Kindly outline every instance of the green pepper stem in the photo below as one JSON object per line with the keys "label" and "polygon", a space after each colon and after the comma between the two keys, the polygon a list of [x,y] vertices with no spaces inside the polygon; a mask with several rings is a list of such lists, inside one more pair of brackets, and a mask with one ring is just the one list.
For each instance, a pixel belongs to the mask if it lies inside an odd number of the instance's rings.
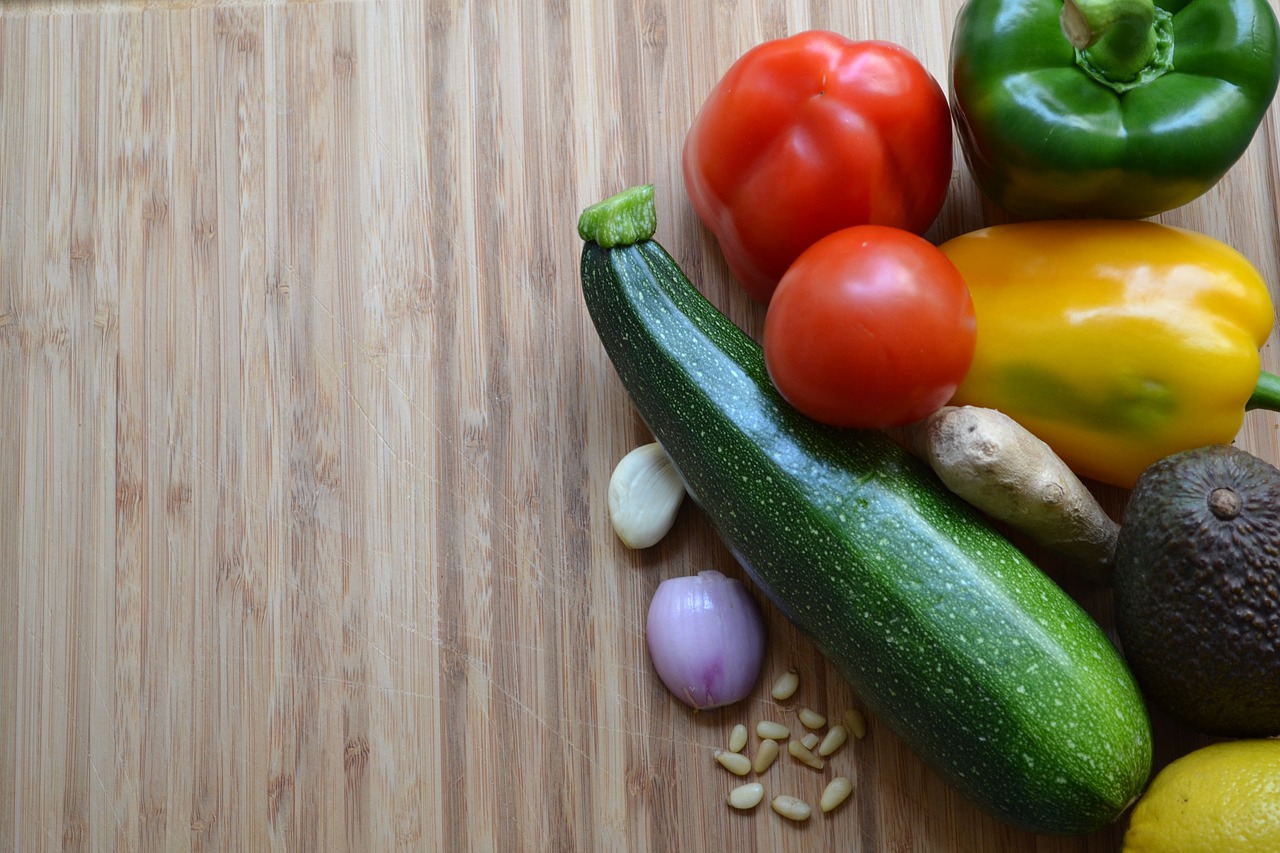
{"label": "green pepper stem", "polygon": [[1245,406],[1246,410],[1259,409],[1271,411],[1280,411],[1280,376],[1264,371],[1260,375],[1255,389]]}
{"label": "green pepper stem", "polygon": [[1122,83],[1134,80],[1155,58],[1157,49],[1156,8],[1151,0],[1065,0],[1060,22],[1063,33],[1076,49],[1084,54],[1095,73],[1110,81]]}

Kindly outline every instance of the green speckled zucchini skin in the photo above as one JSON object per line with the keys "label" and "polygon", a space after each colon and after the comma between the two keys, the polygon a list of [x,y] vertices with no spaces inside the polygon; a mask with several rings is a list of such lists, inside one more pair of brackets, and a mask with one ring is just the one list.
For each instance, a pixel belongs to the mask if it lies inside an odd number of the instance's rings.
{"label": "green speckled zucchini skin", "polygon": [[645,422],[670,455],[695,500],[758,586],[849,681],[869,708],[935,770],[973,801],[1004,821],[1037,833],[1086,834],[1115,821],[1140,792],[1151,770],[1151,738],[1148,717],[1134,680],[1100,627],[1066,594],[919,463],[883,434],[827,429],[805,418],[780,399],[767,376],[760,347],[700,295],[659,243],[647,240],[609,249],[586,241],[580,265],[585,302],[610,359]]}

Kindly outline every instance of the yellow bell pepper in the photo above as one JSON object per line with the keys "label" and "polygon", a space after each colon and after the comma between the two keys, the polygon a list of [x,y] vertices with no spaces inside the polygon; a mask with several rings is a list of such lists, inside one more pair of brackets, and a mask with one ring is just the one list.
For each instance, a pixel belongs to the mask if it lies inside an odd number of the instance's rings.
{"label": "yellow bell pepper", "polygon": [[939,247],[959,269],[970,288],[977,319],[977,346],[971,369],[951,402],[1000,409],[1046,442],[1080,475],[1128,489],[1148,465],[1173,452],[1205,445],[1230,443],[1240,431],[1246,407],[1280,409],[1280,377],[1260,371],[1260,351],[1276,320],[1268,288],[1256,269],[1239,252],[1205,235],[1152,222],[1083,220],[999,225],[956,237]]}

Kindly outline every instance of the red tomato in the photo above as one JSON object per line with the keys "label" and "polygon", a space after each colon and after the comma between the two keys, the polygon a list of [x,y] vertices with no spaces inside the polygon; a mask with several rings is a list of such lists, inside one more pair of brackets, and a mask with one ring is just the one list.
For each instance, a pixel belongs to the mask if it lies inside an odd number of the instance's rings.
{"label": "red tomato", "polygon": [[912,54],[896,44],[880,41],[852,41],[830,32],[812,31],[760,44],[743,55],[711,91],[688,132],[682,153],[685,186],[697,215],[714,234],[733,274],[753,298],[766,304],[781,276],[804,249],[828,233],[857,224],[883,224],[923,234],[939,213],[952,175],[952,127],[946,97],[938,83]]}
{"label": "red tomato", "polygon": [[969,291],[959,271],[941,251],[921,237],[899,229],[869,225],[841,230],[821,239],[802,254],[782,278],[766,314],[763,338],[764,355],[769,375],[784,398],[811,418],[837,427],[886,428],[917,421],[946,404],[968,371],[975,349],[976,319]]}

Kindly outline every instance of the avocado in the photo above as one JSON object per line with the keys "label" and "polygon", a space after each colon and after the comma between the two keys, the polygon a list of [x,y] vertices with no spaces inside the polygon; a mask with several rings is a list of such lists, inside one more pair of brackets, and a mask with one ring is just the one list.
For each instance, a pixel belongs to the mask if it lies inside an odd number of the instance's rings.
{"label": "avocado", "polygon": [[1138,479],[1124,511],[1113,568],[1116,627],[1122,650],[1149,702],[1199,733],[1235,738],[1280,735],[1280,470],[1248,452],[1228,446],[1211,446],[1178,453],[1152,464]]}

